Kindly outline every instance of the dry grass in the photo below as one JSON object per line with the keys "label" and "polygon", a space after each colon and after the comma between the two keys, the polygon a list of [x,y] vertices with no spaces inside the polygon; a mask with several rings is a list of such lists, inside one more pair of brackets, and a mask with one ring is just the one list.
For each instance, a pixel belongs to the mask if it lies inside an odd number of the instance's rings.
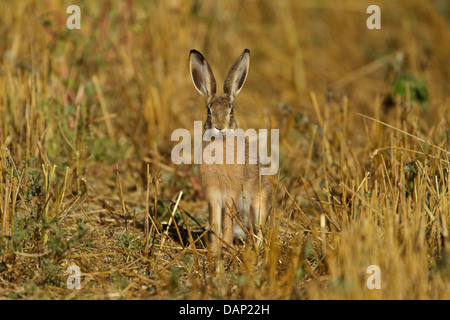
{"label": "dry grass", "polygon": [[[234,299],[450,299],[450,253],[448,246],[450,219],[449,177],[450,102],[449,98],[450,6],[445,0],[375,1],[382,9],[382,30],[373,31],[366,29],[366,9],[373,1],[348,0],[344,1],[90,1],[81,3],[82,30],[66,29],[66,8],[72,1],[1,1],[0,6],[0,145],[0,297],[11,299]],[[195,166],[174,166],[170,160],[171,132],[178,127],[193,130],[193,120],[205,120],[204,104],[192,85],[188,71],[188,51],[193,48],[201,50],[209,60],[219,81],[243,48],[250,48],[252,59],[248,81],[237,99],[236,116],[242,128],[280,128],[281,163],[279,175],[271,178],[276,190],[263,250],[256,250],[253,242],[238,245],[221,259],[209,256],[200,237],[208,228],[206,205],[197,178]],[[81,290],[67,290],[65,270],[73,263],[81,268]],[[369,290],[366,286],[368,265],[380,266],[382,290]]]}

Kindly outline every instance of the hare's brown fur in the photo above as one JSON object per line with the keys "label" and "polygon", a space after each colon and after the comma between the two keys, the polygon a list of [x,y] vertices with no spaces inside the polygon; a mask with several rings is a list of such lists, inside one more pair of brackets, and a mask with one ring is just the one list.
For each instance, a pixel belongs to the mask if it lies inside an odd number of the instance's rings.
{"label": "hare's brown fur", "polygon": [[208,146],[223,149],[223,164],[207,164],[204,160],[200,166],[200,174],[201,182],[209,208],[211,229],[215,235],[211,236],[211,249],[216,252],[219,243],[217,237],[222,238],[227,245],[232,246],[234,233],[239,233],[240,229],[235,221],[235,211],[239,213],[246,225],[256,233],[259,244],[262,239],[262,233],[268,213],[271,195],[271,186],[266,176],[261,176],[259,161],[255,164],[249,164],[249,141],[245,139],[245,163],[239,165],[237,160],[238,148],[236,141],[234,143],[234,159],[233,164],[226,164],[226,131],[230,129],[237,129],[238,127],[234,118],[234,107],[233,102],[236,95],[243,86],[248,72],[249,60],[249,51],[245,50],[231,68],[225,80],[223,96],[216,96],[216,82],[210,66],[204,57],[197,50],[191,50],[190,57],[190,66],[192,79],[197,90],[205,97],[207,106],[207,117],[203,132],[210,129],[221,133],[224,141],[215,140],[203,142],[202,152]]}

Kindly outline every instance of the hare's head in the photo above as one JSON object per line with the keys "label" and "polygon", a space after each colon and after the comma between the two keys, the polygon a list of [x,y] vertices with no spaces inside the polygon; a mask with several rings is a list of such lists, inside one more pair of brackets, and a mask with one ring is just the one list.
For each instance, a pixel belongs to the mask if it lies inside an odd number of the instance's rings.
{"label": "hare's head", "polygon": [[216,81],[210,66],[201,53],[195,50],[190,50],[190,69],[192,80],[197,90],[205,97],[207,108],[207,118],[204,129],[214,129],[223,132],[227,129],[236,129],[237,127],[234,117],[234,99],[243,86],[248,73],[250,53],[248,49],[245,49],[238,59],[233,64],[226,77],[224,85],[224,96],[216,96]]}

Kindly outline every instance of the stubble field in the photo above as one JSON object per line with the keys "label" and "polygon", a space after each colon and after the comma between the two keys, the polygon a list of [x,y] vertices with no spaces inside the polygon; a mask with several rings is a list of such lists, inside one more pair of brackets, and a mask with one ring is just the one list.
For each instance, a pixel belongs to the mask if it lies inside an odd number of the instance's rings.
{"label": "stubble field", "polygon": [[[450,219],[450,97],[450,5],[446,0],[370,1],[178,1],[40,1],[0,1],[0,230],[0,299],[450,299],[450,252],[448,246]],[[174,165],[171,160],[171,132],[179,127],[193,131],[195,121],[206,119],[205,104],[191,83],[188,61],[189,49],[199,49],[211,63],[220,89],[227,71],[245,47],[251,50],[250,72],[236,103],[235,115],[240,128],[280,129],[280,171],[270,178],[275,191],[262,249],[251,240],[237,244],[220,259],[208,254],[203,238],[209,227],[207,207],[195,165]],[[366,8],[373,3],[381,7],[381,30],[368,30]],[[81,10],[81,30],[66,28],[68,5],[77,4]],[[69,289],[67,268],[72,265],[80,267],[80,289]],[[367,285],[369,267],[378,265],[381,288],[371,290]]]}

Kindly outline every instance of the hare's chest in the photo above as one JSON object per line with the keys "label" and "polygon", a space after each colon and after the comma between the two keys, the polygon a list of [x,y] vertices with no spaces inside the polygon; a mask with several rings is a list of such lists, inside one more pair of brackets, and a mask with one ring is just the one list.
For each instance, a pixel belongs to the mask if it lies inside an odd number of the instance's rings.
{"label": "hare's chest", "polygon": [[200,171],[202,184],[206,185],[211,184],[218,185],[220,189],[224,190],[226,189],[233,188],[237,185],[241,185],[245,176],[245,170],[244,165],[232,164],[212,164],[202,163],[200,166]]}
{"label": "hare's chest", "polygon": [[200,172],[202,185],[207,188],[210,187],[215,189],[223,193],[227,193],[231,191],[233,193],[238,193],[245,178],[245,164],[241,164],[237,163],[236,152],[231,151],[223,145],[217,142],[211,142],[205,146],[203,150],[203,158],[200,167]]}
{"label": "hare's chest", "polygon": [[222,164],[231,165],[241,165],[245,164],[246,158],[246,149],[245,141],[242,143],[231,138],[222,138],[211,141],[204,141],[202,148],[202,164],[213,165],[224,165]]}

